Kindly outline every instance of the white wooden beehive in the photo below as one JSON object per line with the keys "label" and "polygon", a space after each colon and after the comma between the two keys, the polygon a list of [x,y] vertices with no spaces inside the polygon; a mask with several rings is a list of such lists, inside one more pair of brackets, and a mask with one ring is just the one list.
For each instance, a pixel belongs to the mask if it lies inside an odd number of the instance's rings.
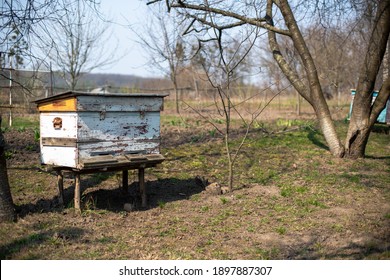
{"label": "white wooden beehive", "polygon": [[92,168],[104,165],[116,165],[127,164],[133,161],[164,160],[160,153],[160,113],[163,109],[163,98],[168,94],[153,94],[89,93],[71,91],[35,101],[40,113],[40,133],[41,163],[49,165],[79,169]]}

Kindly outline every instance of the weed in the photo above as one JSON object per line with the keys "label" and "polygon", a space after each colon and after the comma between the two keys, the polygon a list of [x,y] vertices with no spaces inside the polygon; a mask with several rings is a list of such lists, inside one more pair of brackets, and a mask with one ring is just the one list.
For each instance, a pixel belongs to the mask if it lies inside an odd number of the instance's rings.
{"label": "weed", "polygon": [[35,142],[39,142],[40,140],[40,132],[39,128],[35,128],[34,131],[34,140]]}
{"label": "weed", "polygon": [[217,131],[215,128],[211,130],[209,130],[209,136],[213,138],[215,137]]}
{"label": "weed", "polygon": [[224,197],[221,197],[220,200],[222,203],[223,204],[227,204],[229,202],[228,198]]}
{"label": "weed", "polygon": [[331,226],[333,227],[332,228],[337,232],[339,232],[339,233],[344,231],[344,226],[341,224],[335,224]]}
{"label": "weed", "polygon": [[[255,248],[254,251],[255,257],[256,259],[269,260],[277,258],[277,256],[279,253],[279,249],[275,248],[273,248],[270,250],[268,250],[260,248]],[[250,251],[252,251],[251,249]]]}
{"label": "weed", "polygon": [[191,143],[193,144],[199,142],[202,138],[202,136],[200,135],[195,135],[191,137]]}
{"label": "weed", "polygon": [[162,209],[164,209],[166,206],[166,202],[162,201],[159,200],[157,203],[159,208]]}
{"label": "weed", "polygon": [[190,199],[192,201],[199,201],[201,197],[201,195],[199,194],[195,194],[191,196]]}
{"label": "weed", "polygon": [[25,149],[28,151],[34,151],[35,150],[35,146],[30,144],[31,145],[27,145]]}
{"label": "weed", "polygon": [[293,189],[290,187],[283,187],[281,190],[280,194],[282,195],[280,196],[287,197],[291,197],[293,193]]}
{"label": "weed", "polygon": [[251,233],[254,233],[255,231],[255,227],[253,225],[249,225],[247,228],[247,231]]}
{"label": "weed", "polygon": [[287,229],[285,227],[281,226],[276,228],[276,232],[280,234],[280,235],[284,235],[287,231]]}
{"label": "weed", "polygon": [[5,153],[5,158],[8,160],[12,158],[14,154],[14,151],[10,150],[6,150]]}

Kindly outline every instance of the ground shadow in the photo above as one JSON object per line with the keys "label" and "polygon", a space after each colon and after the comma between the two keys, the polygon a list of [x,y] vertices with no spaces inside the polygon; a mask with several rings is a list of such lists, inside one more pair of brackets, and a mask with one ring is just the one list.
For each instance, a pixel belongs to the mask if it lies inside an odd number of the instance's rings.
{"label": "ground shadow", "polygon": [[[86,192],[88,188],[98,184],[107,179],[109,175],[99,176],[100,179],[94,179],[92,183],[90,178],[82,179],[82,190],[81,201],[82,209],[92,210],[99,209],[115,212],[119,212],[124,210],[124,204],[129,203],[133,205],[132,209],[136,211],[158,207],[165,203],[174,201],[187,199],[193,195],[204,191],[204,186],[196,178],[184,179],[171,178],[151,181],[146,181],[148,206],[142,209],[138,181],[129,185],[128,193],[120,187],[112,189],[99,189]],[[74,208],[73,200],[74,196],[74,183],[72,186],[64,189],[64,204],[61,206],[57,195],[48,199],[41,199],[34,203],[23,204],[17,207],[18,217],[23,217],[32,213],[61,212],[66,208]]]}
{"label": "ground shadow", "polygon": [[[16,207],[16,211],[18,218],[22,218],[32,213],[62,212],[64,208],[74,208],[74,200],[73,202],[75,188],[74,183],[74,175],[70,172],[64,172],[64,180],[67,181],[71,180],[73,185],[64,188],[64,204],[60,204],[58,195],[50,198],[44,198],[40,199],[35,202],[18,205]],[[82,176],[81,185],[81,191],[83,192],[90,187],[97,185],[103,182],[108,179],[112,176],[113,172],[105,172],[103,173],[99,173],[87,175]],[[51,173],[54,177],[57,174],[52,171],[45,171],[47,173]],[[51,186],[54,188],[55,186]]]}
{"label": "ground shadow", "polygon": [[389,135],[390,133],[390,126],[385,124],[381,124],[377,123],[376,125],[375,123],[372,129],[372,132],[381,134],[385,134]]}
{"label": "ground shadow", "polygon": [[372,259],[377,259],[378,255],[389,254],[390,250],[390,244],[385,240],[378,240],[375,242],[370,242],[366,244],[361,244],[351,243],[341,246],[334,250],[330,250],[326,248],[326,245],[323,245],[324,239],[323,237],[317,237],[313,236],[310,241],[297,244],[296,246],[291,247],[287,256],[284,257],[287,259],[312,260],[321,259],[335,260],[340,259],[351,259],[355,260]]}
{"label": "ground shadow", "polygon": [[[31,233],[24,237],[15,240],[7,244],[0,246],[0,259],[4,260],[8,259],[12,259],[12,255],[22,250],[38,246],[43,243],[48,242],[46,241],[51,240],[54,242],[62,242],[67,241],[78,240],[85,234],[85,230],[75,227],[65,227],[54,230],[50,230],[38,233]],[[33,253],[29,257],[31,260],[36,258]]]}
{"label": "ground shadow", "polygon": [[166,203],[181,200],[185,200],[189,198],[193,195],[201,192],[204,190],[204,186],[198,182],[195,178],[187,179],[167,178],[169,179],[162,179],[146,182],[147,192],[147,200],[148,206],[145,208],[141,207],[141,200],[139,192],[139,186],[138,182],[135,182],[130,185],[128,192],[124,192],[122,188],[112,189],[113,190],[101,189],[94,191],[88,193],[84,200],[84,205],[87,207],[91,207],[95,209],[104,209],[115,212],[123,211],[125,203],[132,205],[132,209],[136,211],[149,209],[161,206]]}
{"label": "ground shadow", "polygon": [[317,131],[312,129],[308,129],[308,134],[307,136],[308,138],[312,143],[320,148],[327,150],[329,150],[329,147],[323,142],[319,139],[319,137],[321,134]]}

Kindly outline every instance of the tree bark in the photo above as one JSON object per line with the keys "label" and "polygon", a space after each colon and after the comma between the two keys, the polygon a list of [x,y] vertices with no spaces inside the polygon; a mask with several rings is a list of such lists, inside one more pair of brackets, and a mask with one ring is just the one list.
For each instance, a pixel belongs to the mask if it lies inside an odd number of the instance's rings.
{"label": "tree bark", "polygon": [[390,31],[390,0],[383,0],[379,2],[374,23],[374,24],[364,62],[361,69],[356,92],[349,126],[345,143],[346,157],[353,158],[357,158],[364,157],[366,147],[371,130],[378,116],[385,106],[390,94],[390,81],[388,77],[384,82],[373,105],[372,102],[372,93],[374,89],[375,83],[386,49]]}
{"label": "tree bark", "polygon": [[[283,57],[279,49],[274,32],[268,30],[269,36],[269,43],[273,52],[275,60],[278,62],[280,68],[296,89],[312,106],[316,114],[319,124],[329,148],[330,152],[337,157],[344,157],[344,148],[341,143],[337,134],[331,114],[321,87],[316,66],[304,39],[296,21],[293,13],[287,1],[282,0],[277,4],[284,18],[287,27],[291,34],[291,38],[304,66],[309,87],[308,89],[299,78],[295,70],[291,68]],[[272,5],[273,1],[268,1],[267,14],[268,18],[272,18]]]}
{"label": "tree bark", "polygon": [[[0,130],[0,222],[12,221],[16,221],[16,215],[14,206],[11,193],[8,179],[6,162],[5,153],[5,143],[1,129]],[[0,117],[0,128],[1,126],[1,115]]]}

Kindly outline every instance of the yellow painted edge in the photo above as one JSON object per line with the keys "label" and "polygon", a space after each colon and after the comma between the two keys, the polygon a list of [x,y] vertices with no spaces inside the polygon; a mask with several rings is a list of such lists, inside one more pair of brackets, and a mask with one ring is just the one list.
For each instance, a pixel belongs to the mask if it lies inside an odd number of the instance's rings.
{"label": "yellow painted edge", "polygon": [[72,98],[57,100],[51,101],[47,103],[39,104],[38,107],[38,111],[42,112],[45,111],[56,111],[54,112],[61,111],[76,111],[77,107],[77,101],[76,97],[70,97]]}

